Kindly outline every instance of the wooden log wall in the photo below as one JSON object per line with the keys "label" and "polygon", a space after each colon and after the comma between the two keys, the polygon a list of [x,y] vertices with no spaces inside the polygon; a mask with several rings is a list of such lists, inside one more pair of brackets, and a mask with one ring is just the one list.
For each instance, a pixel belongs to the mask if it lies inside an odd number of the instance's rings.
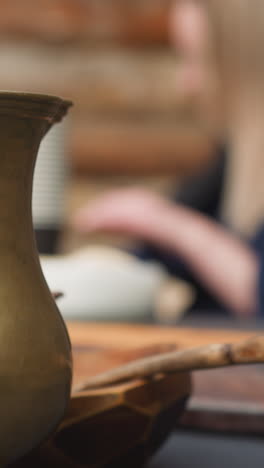
{"label": "wooden log wall", "polygon": [[77,40],[104,42],[109,40],[124,44],[163,44],[168,42],[168,9],[173,0],[40,0],[36,2],[32,0],[0,0],[0,8],[1,12],[0,23],[1,35],[24,37],[31,37],[49,42],[54,41],[59,42]]}
{"label": "wooden log wall", "polygon": [[185,172],[200,164],[210,156],[211,143],[208,135],[199,126],[194,103],[180,92],[177,83],[179,64],[175,53],[169,45],[168,25],[171,0],[40,0],[36,2],[32,0],[0,0],[0,88],[5,89],[53,94],[72,99],[75,105],[72,114],[72,129],[70,139],[70,152],[74,168],[83,172],[111,174],[137,174]]}

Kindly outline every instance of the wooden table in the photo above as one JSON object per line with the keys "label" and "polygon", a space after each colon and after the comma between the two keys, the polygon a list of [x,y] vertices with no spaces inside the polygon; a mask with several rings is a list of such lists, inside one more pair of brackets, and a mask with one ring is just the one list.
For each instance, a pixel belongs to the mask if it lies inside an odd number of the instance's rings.
{"label": "wooden table", "polygon": [[[163,348],[170,344],[183,348],[212,343],[236,342],[251,337],[254,331],[240,331],[225,329],[169,328],[157,326],[81,323],[67,323],[73,345],[74,363],[74,383],[97,373],[144,355],[146,349],[156,351],[159,347]],[[210,429],[221,431],[230,431],[242,433],[263,434],[264,428],[264,369],[262,365],[193,372],[193,395],[186,413],[181,421],[181,426],[185,428]]]}

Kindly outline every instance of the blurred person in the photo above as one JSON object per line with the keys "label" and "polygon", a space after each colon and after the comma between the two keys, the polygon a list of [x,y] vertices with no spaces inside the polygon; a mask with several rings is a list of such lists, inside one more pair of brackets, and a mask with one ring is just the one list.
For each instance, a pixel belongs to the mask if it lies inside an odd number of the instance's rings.
{"label": "blurred person", "polygon": [[[76,227],[82,232],[105,231],[126,233],[144,241],[161,253],[161,257],[170,266],[181,263],[205,289],[209,291],[225,307],[240,316],[248,317],[264,310],[264,233],[261,228],[251,243],[228,228],[229,214],[227,204],[223,204],[223,215],[226,226],[212,219],[211,213],[202,214],[195,208],[171,201],[143,189],[133,188],[125,190],[116,190],[82,209],[77,215],[74,221]],[[232,170],[232,164],[237,158],[245,168],[252,154],[257,161],[261,161],[263,131],[262,127],[263,71],[264,64],[261,47],[264,33],[264,3],[260,0],[256,0],[253,6],[251,0],[231,0],[227,2],[216,0],[205,0],[198,2],[187,0],[177,4],[172,16],[174,24],[180,21],[183,29],[175,27],[175,40],[179,41],[192,58],[185,70],[185,79],[195,90],[195,86],[205,82],[201,75],[210,68],[202,68],[206,63],[214,64],[219,73],[221,91],[208,93],[207,98],[208,109],[219,108],[219,121],[227,122],[222,135],[226,134],[232,156],[228,174],[235,176]],[[226,199],[232,199],[232,184],[228,183],[230,175],[226,179]]]}

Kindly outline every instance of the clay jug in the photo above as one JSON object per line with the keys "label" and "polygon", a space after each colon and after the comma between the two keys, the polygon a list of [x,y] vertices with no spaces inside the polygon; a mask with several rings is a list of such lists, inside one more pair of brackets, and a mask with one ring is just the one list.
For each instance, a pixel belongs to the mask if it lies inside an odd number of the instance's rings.
{"label": "clay jug", "polygon": [[62,119],[71,103],[54,97],[30,94],[0,92],[0,466],[4,466],[25,454],[47,437],[56,427],[62,418],[69,400],[72,373],[71,348],[66,328],[43,276],[40,266],[32,225],[31,201],[33,172],[39,145],[43,137],[51,126]]}

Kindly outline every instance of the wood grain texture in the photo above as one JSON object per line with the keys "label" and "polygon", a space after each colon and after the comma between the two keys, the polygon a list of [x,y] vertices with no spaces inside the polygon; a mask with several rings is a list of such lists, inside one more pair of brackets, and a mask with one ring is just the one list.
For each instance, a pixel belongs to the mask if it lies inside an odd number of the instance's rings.
{"label": "wood grain texture", "polygon": [[135,115],[142,120],[143,116],[172,118],[176,116],[187,119],[193,115],[193,101],[182,94],[181,88],[177,86],[179,64],[173,52],[167,49],[147,50],[143,48],[126,50],[117,46],[98,50],[94,47],[61,46],[41,46],[37,43],[1,42],[0,49],[0,59],[1,63],[0,78],[0,85],[4,88],[18,88],[22,91],[38,92],[57,95],[70,99],[75,103],[72,112],[76,115],[101,115],[113,117],[120,115],[124,118]]}
{"label": "wood grain texture", "polygon": [[[136,359],[144,355],[156,354],[155,350],[166,352],[171,345],[180,350],[188,349],[194,346],[204,346],[216,343],[227,343],[225,342],[238,343],[251,338],[253,332],[239,332],[228,330],[223,330],[171,328],[155,326],[134,325],[81,323],[76,322],[74,323],[68,323],[68,329],[73,344],[74,352],[74,386],[79,384],[84,378],[92,376],[100,372],[106,371],[126,362]],[[199,393],[204,393],[206,387],[202,387]],[[210,372],[202,373],[201,371],[200,375],[210,375]],[[150,350],[149,354],[146,350]],[[90,359],[86,358],[90,355]],[[210,392],[206,396],[210,396]]]}
{"label": "wood grain texture", "polygon": [[[75,371],[74,384],[78,384],[83,378],[108,370],[125,362],[142,356],[142,351],[150,346],[153,352],[161,347],[165,352],[169,342],[179,349],[185,349],[194,346],[204,345],[216,342],[223,343],[227,341],[237,343],[252,336],[252,332],[217,329],[170,328],[164,327],[116,325],[109,324],[105,325],[69,323],[68,327],[74,346],[74,365]],[[183,428],[263,434],[264,428],[264,369],[263,365],[262,365],[193,372],[193,397],[192,397],[188,409],[180,423]]]}
{"label": "wood grain texture", "polygon": [[146,347],[155,345],[168,344],[183,348],[189,348],[193,346],[199,346],[216,343],[234,342],[239,342],[252,336],[252,332],[223,329],[212,329],[178,328],[143,325],[110,324],[83,323],[81,322],[67,322],[68,328],[73,343],[80,346],[93,346],[98,347],[102,346],[107,349],[134,349],[137,347]]}
{"label": "wood grain texture", "polygon": [[175,171],[176,174],[194,169],[208,159],[213,145],[197,114],[197,106],[193,100],[182,93],[181,88],[177,83],[180,67],[173,52],[166,48],[150,50],[135,48],[128,50],[118,47],[97,49],[90,47],[80,47],[76,45],[55,46],[3,41],[0,46],[0,88],[64,96],[74,102],[70,120],[72,131],[69,137],[69,150],[74,169],[95,174],[108,174],[123,173],[144,174]]}
{"label": "wood grain texture", "polygon": [[188,407],[188,411],[184,415],[180,422],[181,427],[190,429],[207,430],[213,430],[222,432],[227,431],[242,434],[254,434],[263,436],[264,428],[264,369],[263,365],[257,365],[255,366],[248,366],[230,369],[224,369],[212,370],[206,373],[201,371],[193,374],[193,396]]}
{"label": "wood grain texture", "polygon": [[161,355],[144,357],[92,377],[88,378],[75,390],[80,391],[106,387],[110,385],[122,383],[139,379],[154,379],[158,375],[174,374],[180,371],[186,371],[186,372],[249,364],[264,364],[264,336],[260,334],[238,343],[231,343],[213,344],[202,346],[198,346],[187,349],[169,351]]}
{"label": "wood grain texture", "polygon": [[164,122],[150,121],[114,121],[110,119],[108,123],[105,119],[100,122],[80,122],[72,134],[71,149],[72,162],[75,169],[83,172],[106,175],[120,173],[130,175],[135,174],[142,175],[146,174],[150,175],[161,174],[169,175],[173,172],[177,176],[196,170],[209,161],[212,153],[213,143],[206,134],[193,126],[185,126],[176,121]]}
{"label": "wood grain texture", "polygon": [[171,0],[135,0],[131,1],[127,0],[40,0],[36,3],[32,0],[14,1],[0,0],[0,35],[15,35],[19,37],[28,37],[48,42],[69,41],[116,41],[127,44],[135,43],[160,44],[168,43],[168,19]]}

